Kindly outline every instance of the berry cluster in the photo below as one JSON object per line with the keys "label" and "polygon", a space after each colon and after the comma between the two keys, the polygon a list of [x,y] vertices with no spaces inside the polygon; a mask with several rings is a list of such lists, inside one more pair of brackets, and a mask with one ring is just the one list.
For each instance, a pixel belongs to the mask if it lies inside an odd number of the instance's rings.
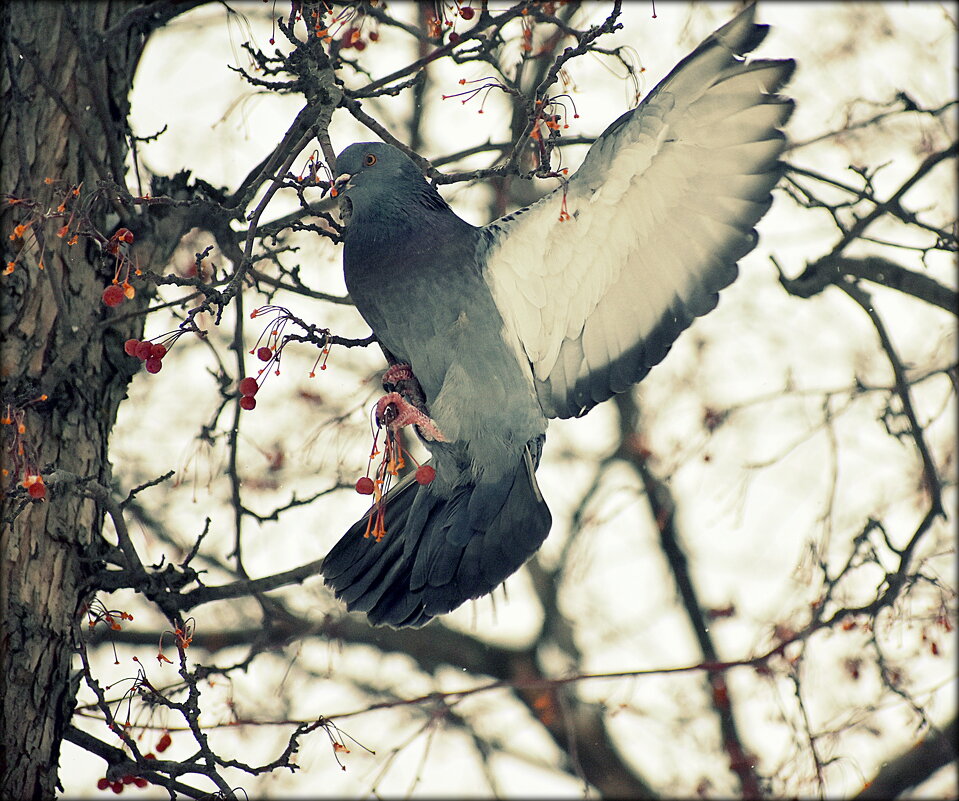
{"label": "berry cluster", "polygon": [[274,347],[266,345],[256,347],[250,352],[267,365],[258,370],[257,377],[247,376],[239,381],[238,388],[241,396],[239,402],[240,408],[248,411],[256,408],[256,401],[255,396],[260,387],[259,377],[264,379],[268,373],[267,368],[275,361],[275,374],[280,375],[279,365],[282,347],[285,341]]}
{"label": "berry cluster", "polygon": [[[293,177],[297,184],[307,186],[320,186],[325,192],[330,191],[332,197],[337,197],[337,192],[333,184],[333,176],[329,166],[322,159],[319,150],[314,149],[303,169]],[[322,173],[323,178],[319,177]]]}
{"label": "berry cluster", "polygon": [[126,611],[113,609],[108,609],[97,597],[92,602],[81,609],[81,614],[87,615],[87,624],[92,631],[101,621],[113,631],[119,631],[123,628],[121,621],[134,621],[134,616]]}
{"label": "berry cluster", "polygon": [[515,91],[508,87],[500,81],[486,78],[482,78],[471,80],[462,78],[457,82],[462,86],[469,84],[481,83],[481,86],[476,87],[452,94],[444,94],[440,97],[444,100],[457,97],[463,97],[460,103],[465,104],[478,95],[482,94],[482,100],[477,113],[482,114],[484,111],[485,101],[492,89],[498,89],[507,93],[516,94]]}
{"label": "berry cluster", "polygon": [[530,134],[533,139],[540,139],[543,135],[540,125],[545,126],[547,137],[552,132],[571,127],[566,121],[569,117],[569,111],[566,106],[566,101],[573,107],[572,119],[579,119],[579,115],[572,97],[565,93],[536,101],[537,112],[534,121],[534,127]]}
{"label": "berry cluster", "polygon": [[[156,746],[156,751],[161,753],[167,750],[172,743],[172,738],[169,732],[165,731],[161,736]],[[144,755],[146,759],[156,758],[151,754]]]}
{"label": "berry cluster", "polygon": [[[323,4],[311,12],[302,12],[310,17],[307,19],[298,12],[296,19],[312,25],[312,33],[321,41],[328,44],[332,43],[335,37],[339,37],[340,50],[353,48],[360,52],[366,48],[367,42],[362,37],[364,33],[363,29],[369,18],[349,4],[341,11],[334,13],[331,5]],[[375,29],[366,32],[366,38],[371,43],[375,43],[380,37]],[[275,36],[270,38],[270,44],[275,44]],[[330,17],[328,21],[323,21],[326,14]]]}
{"label": "berry cluster", "polygon": [[[135,295],[135,289],[129,282],[129,276],[133,264],[129,257],[129,247],[134,241],[133,233],[128,228],[119,228],[106,243],[107,252],[113,254],[116,260],[115,273],[112,283],[103,290],[101,297],[103,303],[109,307],[116,307],[128,299],[132,299]],[[140,275],[141,271],[137,266],[134,270],[136,275]]]}
{"label": "berry cluster", "polygon": [[38,500],[44,499],[46,495],[46,485],[45,487],[43,476],[39,474],[32,474],[25,477],[22,484],[26,489],[31,498]]}
{"label": "berry cluster", "polygon": [[[415,473],[415,480],[421,485],[426,485],[430,483],[435,479],[436,473],[435,469],[427,464],[419,465]],[[363,495],[370,495],[374,494],[376,487],[374,480],[366,475],[357,480],[355,487],[357,493]]]}
{"label": "berry cluster", "polygon": [[[354,48],[360,53],[366,48],[367,44],[362,38],[362,30],[357,27],[349,27],[345,31],[341,40],[341,49]],[[375,31],[370,31],[368,37],[371,42],[377,41],[380,35]]]}
{"label": "berry cluster", "polygon": [[238,386],[241,396],[239,403],[240,407],[245,410],[252,410],[256,405],[255,394],[259,389],[259,385],[254,377],[247,376],[240,381]]}
{"label": "berry cluster", "polygon": [[154,343],[131,338],[124,343],[124,350],[128,355],[133,356],[139,359],[143,362],[147,372],[155,374],[162,369],[162,359],[168,351],[166,347],[160,343]]}
{"label": "berry cluster", "polygon": [[[143,788],[147,787],[149,783],[145,778],[131,774],[127,774],[118,780],[112,781],[104,776],[97,781],[97,789],[102,790],[111,789],[114,793],[118,794],[122,792],[125,786],[132,784],[138,788]],[[161,736],[155,747],[156,751],[162,753],[171,745],[172,741],[171,735],[165,731]],[[144,755],[144,760],[157,760],[156,753],[151,752]]]}
{"label": "berry cluster", "polygon": [[[275,375],[280,375],[280,364],[283,348],[292,340],[317,342],[316,331],[322,338],[321,350],[313,367],[309,374],[310,379],[315,377],[317,368],[327,370],[327,361],[330,351],[330,333],[328,329],[319,329],[302,321],[285,307],[273,305],[267,305],[253,310],[249,316],[254,319],[271,313],[275,316],[262,331],[256,343],[249,353],[265,364],[259,368],[255,377],[248,377],[241,379],[238,385],[240,396],[239,406],[246,411],[256,408],[256,401],[254,397],[272,370]],[[290,321],[310,332],[308,337],[284,334],[285,327]]]}
{"label": "berry cluster", "polygon": [[[377,418],[372,449],[369,455],[366,475],[358,479],[354,487],[358,494],[374,496],[374,510],[370,513],[364,537],[372,537],[378,542],[386,535],[385,522],[386,498],[393,478],[405,467],[405,455],[409,456],[417,466],[414,479],[421,485],[428,485],[436,478],[436,471],[431,465],[419,463],[409,450],[404,451],[399,429],[384,424]],[[373,461],[381,452],[378,446],[380,431],[385,427],[385,436],[382,457],[374,472],[374,479],[369,474]]]}
{"label": "berry cluster", "polygon": [[[67,220],[57,231],[57,238],[64,239],[72,230],[72,234],[66,241],[67,245],[72,246],[78,242],[80,229],[85,227],[86,220],[77,220],[79,209],[77,199],[80,194],[80,185],[73,186],[46,176],[43,183],[48,186],[52,186],[54,198],[49,202],[42,202],[36,199],[20,198],[8,195],[4,197],[6,203],[12,206],[17,206],[22,214],[21,221],[16,224],[9,238],[14,243],[17,254],[13,260],[7,262],[0,274],[4,276],[11,274],[18,264],[29,252],[37,256],[37,267],[41,270],[45,269],[43,258],[42,234],[37,233],[42,229],[45,222],[51,220]],[[83,233],[106,242],[105,238],[95,233]],[[59,194],[59,202],[54,206],[55,198]]]}
{"label": "berry cluster", "polygon": [[112,782],[104,776],[97,781],[97,789],[102,790],[111,789],[114,793],[118,794],[122,792],[125,786],[132,784],[139,788],[143,788],[147,787],[149,783],[145,778],[129,774],[124,776],[120,779]]}
{"label": "berry cluster", "polygon": [[30,401],[21,408],[15,408],[8,404],[0,418],[0,422],[5,428],[1,432],[5,441],[2,456],[3,466],[0,470],[0,484],[6,489],[8,479],[12,474],[33,500],[44,500],[48,491],[38,464],[38,456],[35,445],[27,435],[26,414],[26,407],[32,404],[44,402],[49,398],[44,394]]}
{"label": "berry cluster", "polygon": [[[441,11],[442,18],[431,16],[427,21],[427,33],[432,38],[439,38],[442,34],[444,28],[449,29],[453,28],[454,24],[453,20],[447,18],[447,8],[444,2]],[[454,2],[452,9],[455,9],[455,14],[467,22],[473,19],[476,13],[475,9],[468,5],[464,5],[460,6],[458,2]],[[460,37],[455,31],[451,31],[449,37],[450,43],[455,44],[459,41]]]}
{"label": "berry cluster", "polygon": [[[14,244],[16,255],[0,272],[0,276],[10,275],[27,255],[35,256],[37,269],[44,270],[43,227],[49,221],[62,222],[55,235],[72,247],[83,237],[94,242],[101,250],[116,257],[116,268],[112,285],[117,289],[105,288],[102,301],[109,306],[116,306],[136,294],[128,280],[132,268],[133,275],[141,275],[141,269],[129,258],[129,251],[135,237],[128,228],[120,228],[109,238],[96,229],[85,210],[98,205],[97,197],[103,198],[105,189],[98,189],[80,201],[82,183],[75,186],[46,176],[42,183],[51,188],[49,193],[40,191],[47,198],[20,198],[9,195],[0,196],[5,204],[16,207],[20,218],[9,237]],[[150,195],[143,195],[141,200],[149,199]]]}
{"label": "berry cluster", "polygon": [[162,370],[162,360],[171,349],[175,343],[186,331],[182,329],[176,329],[153,338],[160,341],[146,340],[141,340],[134,338],[126,340],[124,344],[124,350],[127,355],[137,358],[143,363],[147,372],[154,374]]}

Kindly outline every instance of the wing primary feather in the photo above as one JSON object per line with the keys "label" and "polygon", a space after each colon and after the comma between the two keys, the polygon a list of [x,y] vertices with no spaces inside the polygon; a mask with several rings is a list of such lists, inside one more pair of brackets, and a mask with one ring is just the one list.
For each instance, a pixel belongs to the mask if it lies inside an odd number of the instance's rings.
{"label": "wing primary feather", "polygon": [[[595,142],[565,189],[570,221],[558,222],[559,192],[534,203],[521,217],[499,220],[490,227],[496,236],[487,241],[485,276],[516,347],[531,362],[541,403],[548,416],[576,416],[643,378],[692,320],[716,307],[719,293],[738,275],[737,262],[756,245],[755,225],[770,207],[772,190],[783,173],[780,159],[787,143],[782,130],[793,110],[793,101],[778,94],[795,69],[793,60],[745,57],[767,36],[768,26],[754,23],[755,6],[751,6],[706,39],[662,80],[638,107],[615,119]],[[544,297],[537,278],[549,276]]]}

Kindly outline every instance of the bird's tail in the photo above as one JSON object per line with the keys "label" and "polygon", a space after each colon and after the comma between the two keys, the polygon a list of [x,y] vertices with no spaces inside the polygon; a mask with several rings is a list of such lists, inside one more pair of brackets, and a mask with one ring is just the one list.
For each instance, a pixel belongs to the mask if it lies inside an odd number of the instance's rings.
{"label": "bird's tail", "polygon": [[326,556],[322,569],[325,581],[351,610],[365,612],[372,624],[397,627],[422,626],[435,616],[453,610],[467,600],[487,594],[518,569],[534,553],[548,534],[552,519],[536,482],[533,459],[528,446],[514,469],[497,482],[460,485],[444,496],[430,484],[421,486],[408,476],[385,496],[385,534],[379,542],[368,534],[370,515],[376,514],[376,506],[354,524]]}

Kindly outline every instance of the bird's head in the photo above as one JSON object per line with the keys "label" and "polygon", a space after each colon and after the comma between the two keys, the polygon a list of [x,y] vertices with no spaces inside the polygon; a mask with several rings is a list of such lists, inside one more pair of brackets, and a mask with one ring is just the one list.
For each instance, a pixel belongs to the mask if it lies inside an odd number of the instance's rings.
{"label": "bird's head", "polygon": [[431,207],[448,208],[436,191],[425,179],[416,164],[404,153],[391,145],[377,142],[364,142],[351,145],[342,151],[336,159],[336,177],[334,185],[340,198],[342,214],[347,223],[351,217],[389,211],[399,205],[406,207],[411,206],[418,200]]}

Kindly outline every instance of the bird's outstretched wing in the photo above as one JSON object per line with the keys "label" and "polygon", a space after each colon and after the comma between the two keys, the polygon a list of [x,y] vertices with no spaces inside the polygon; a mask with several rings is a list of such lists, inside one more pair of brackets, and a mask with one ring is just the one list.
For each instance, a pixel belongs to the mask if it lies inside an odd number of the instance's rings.
{"label": "bird's outstretched wing", "polygon": [[566,188],[567,221],[560,221],[564,193],[561,188],[529,207],[486,226],[486,278],[520,358],[531,362],[537,391],[548,416],[575,417],[638,381],[665,356],[674,340],[697,317],[716,307],[718,292],[737,277],[736,262],[756,245],[754,226],[771,204],[771,191],[782,173],[779,158],[786,144],[781,128],[792,112],[793,102],[776,94],[795,69],[793,60],[743,60],[766,37],[767,26],[755,24],[752,5],[698,46],[634,109],[613,122],[594,144]]}

